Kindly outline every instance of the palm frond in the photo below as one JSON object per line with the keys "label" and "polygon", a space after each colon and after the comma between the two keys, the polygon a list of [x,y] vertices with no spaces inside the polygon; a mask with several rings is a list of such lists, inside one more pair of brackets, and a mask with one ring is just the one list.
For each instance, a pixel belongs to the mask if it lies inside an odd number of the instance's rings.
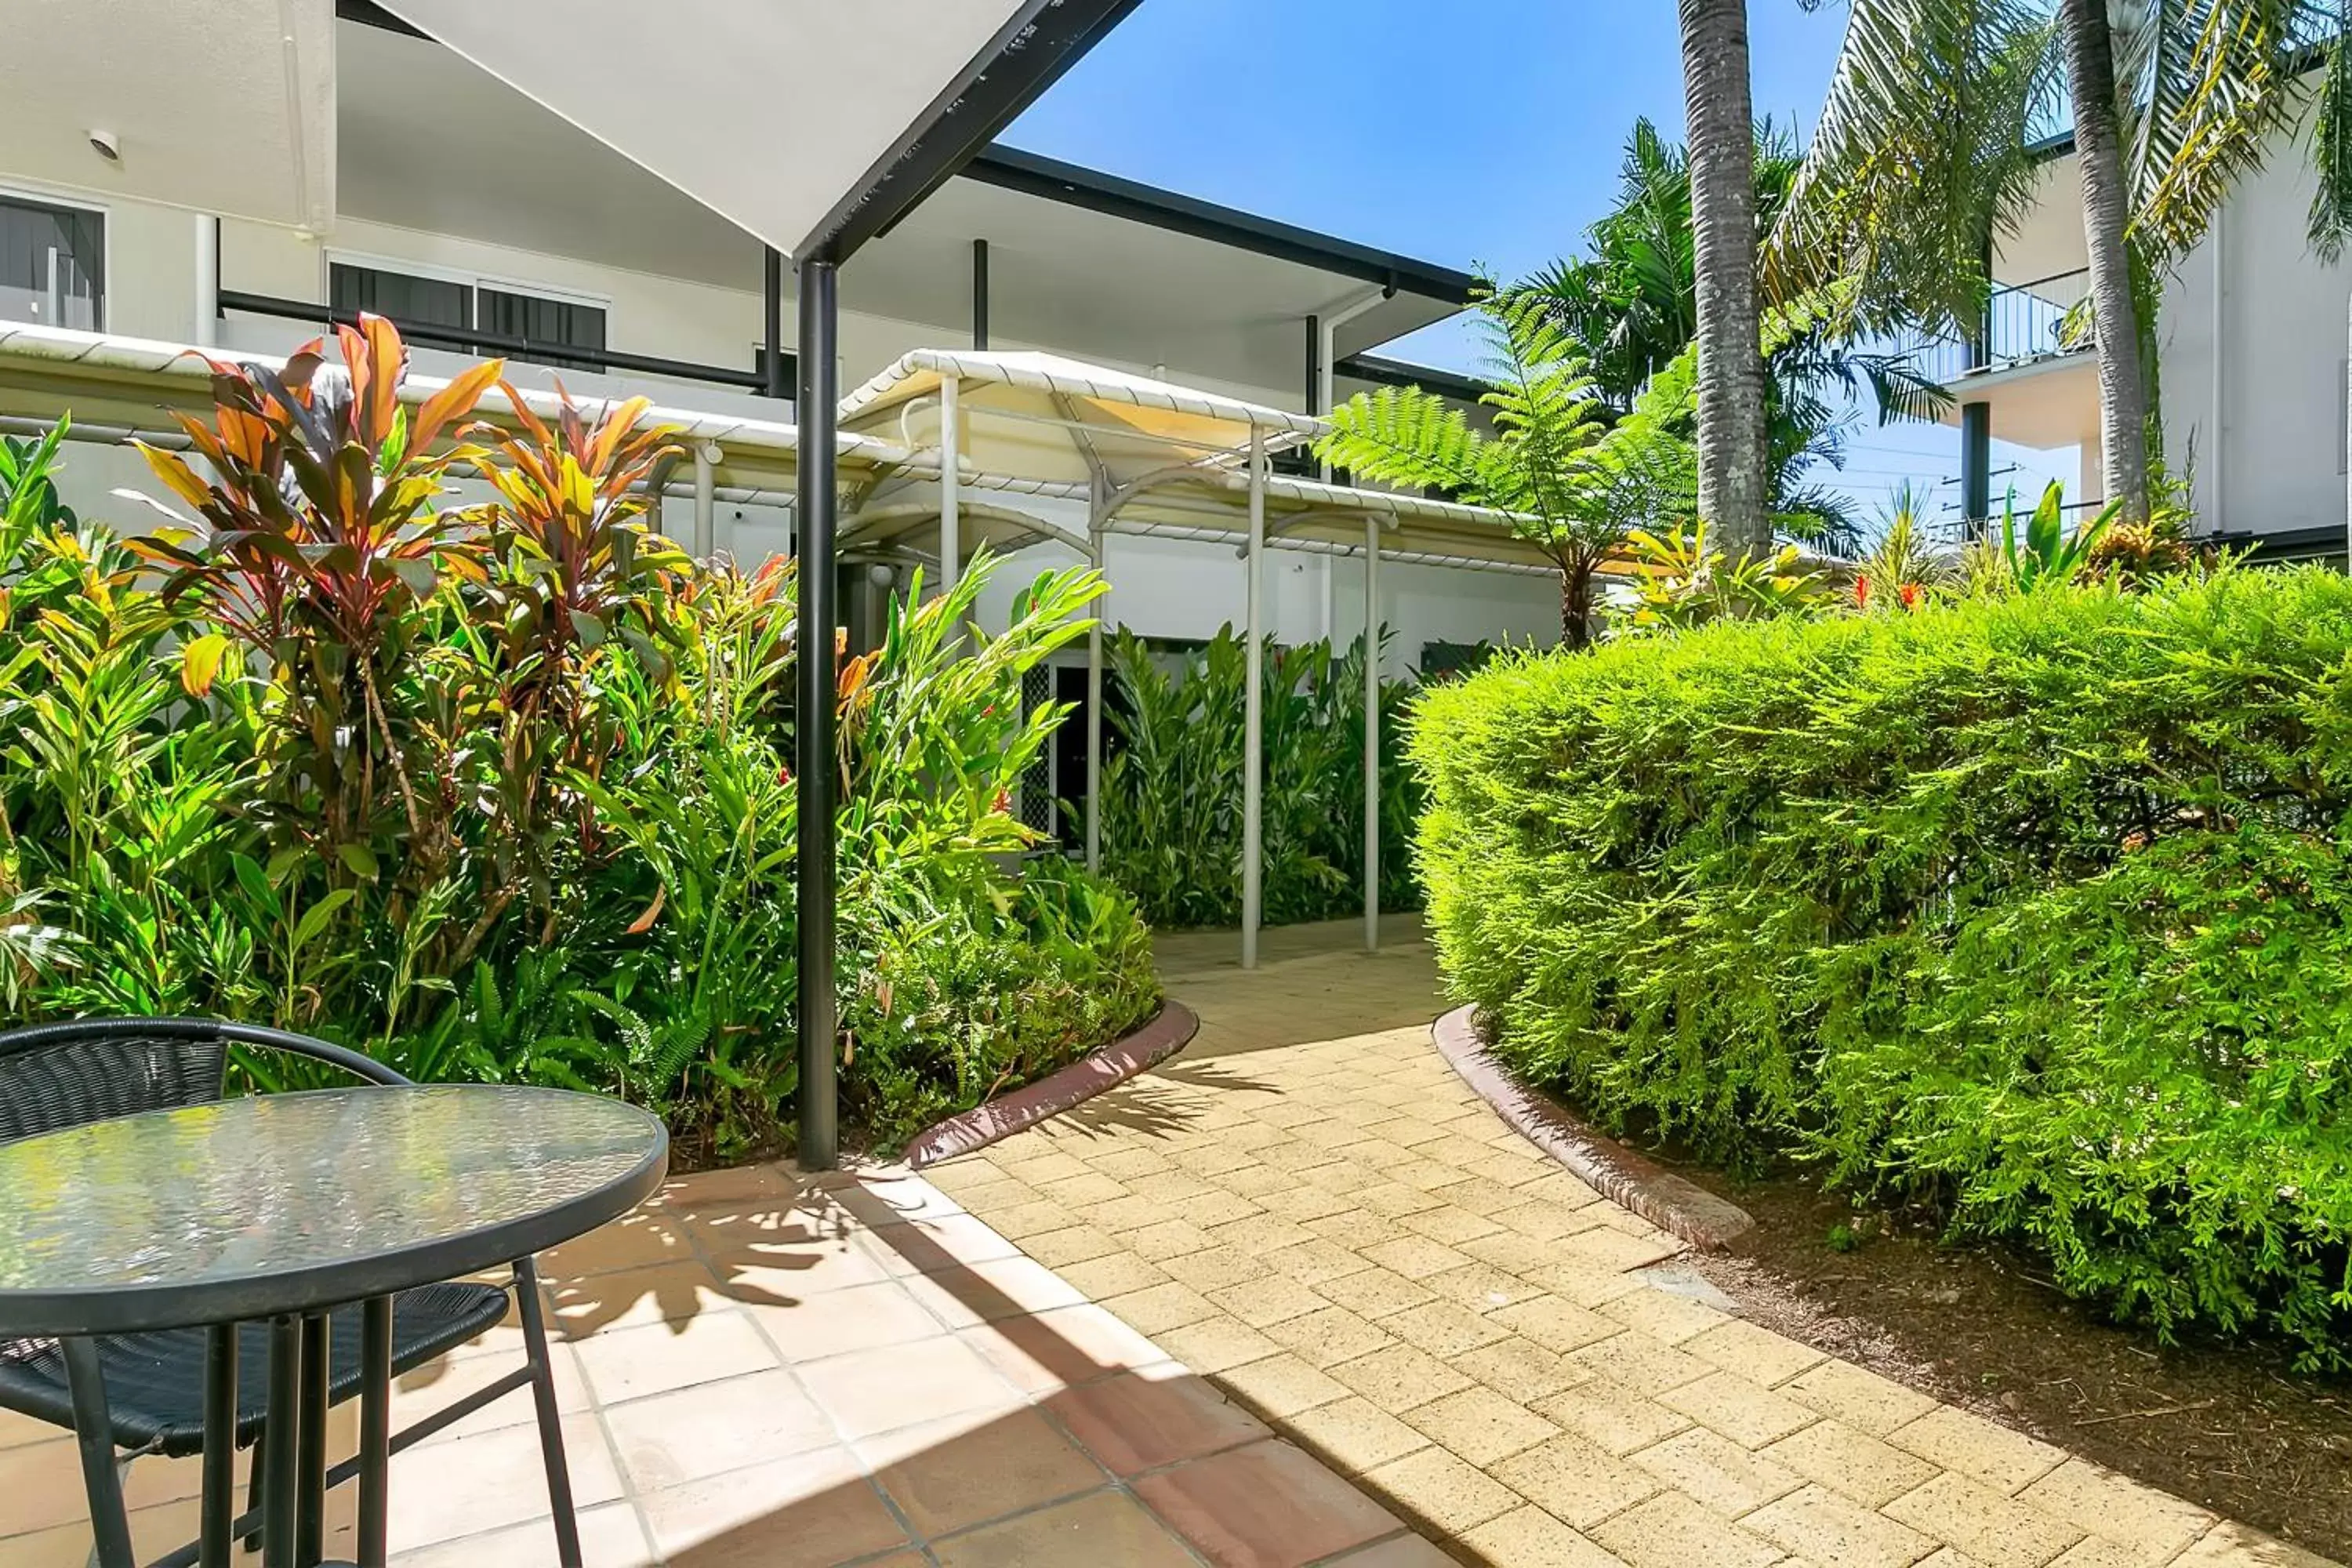
{"label": "palm frond", "polygon": [[2309,0],[2145,0],[2125,11],[2114,35],[2120,97],[2127,132],[2127,171],[2134,192],[2133,237],[2158,265],[2195,247],[2231,186],[2261,166],[2273,134],[2294,121],[2307,102],[2294,57]]}
{"label": "palm frond", "polygon": [[2352,58],[2347,58],[2346,37],[2352,33],[2352,0],[2336,0],[2329,6],[2331,33],[2325,46],[2326,66],[2311,127],[2311,156],[2317,181],[2308,220],[2308,241],[2318,258],[2332,264],[2340,258],[2352,234]]}
{"label": "palm frond", "polygon": [[1464,411],[1420,387],[1383,387],[1351,398],[1329,413],[1330,432],[1313,445],[1315,456],[1367,481],[1417,489],[1434,487],[1468,497],[1484,492],[1487,468],[1483,450],[1487,439],[1471,426]]}

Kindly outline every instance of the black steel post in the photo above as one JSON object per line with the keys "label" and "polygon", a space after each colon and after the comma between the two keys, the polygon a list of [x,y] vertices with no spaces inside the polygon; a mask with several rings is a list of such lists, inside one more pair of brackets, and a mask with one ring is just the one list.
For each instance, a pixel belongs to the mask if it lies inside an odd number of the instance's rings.
{"label": "black steel post", "polygon": [[558,1550],[559,1568],[582,1568],[583,1560],[572,1488],[570,1479],[535,1262],[526,1258],[513,1264],[515,1298],[524,1333],[533,1398]]}
{"label": "black steel post", "polygon": [[799,263],[797,529],[799,650],[795,730],[798,833],[798,956],[799,1161],[805,1170],[831,1170],[837,1163],[835,940],[835,575],[837,374],[835,370],[837,323],[836,271],[833,260],[812,258]]}
{"label": "black steel post", "polygon": [[228,1568],[234,1552],[234,1526],[236,1516],[236,1489],[234,1476],[238,1374],[238,1329],[234,1323],[215,1326],[207,1331],[201,1493],[200,1562],[202,1568]]}
{"label": "black steel post", "polygon": [[1990,403],[1972,400],[1960,405],[1962,510],[1964,519],[1972,525],[1990,517]]}
{"label": "black steel post", "polygon": [[1322,372],[1320,330],[1321,326],[1319,315],[1309,315],[1306,320],[1306,411],[1311,415],[1320,416],[1329,412],[1322,406],[1321,380]]}
{"label": "black steel post", "polygon": [[782,334],[784,258],[772,246],[764,250],[764,313],[763,358],[764,395],[781,400],[789,395],[784,371]]}
{"label": "black steel post", "polygon": [[990,348],[990,246],[985,237],[972,240],[971,309],[972,346],[975,351],[985,352]]}

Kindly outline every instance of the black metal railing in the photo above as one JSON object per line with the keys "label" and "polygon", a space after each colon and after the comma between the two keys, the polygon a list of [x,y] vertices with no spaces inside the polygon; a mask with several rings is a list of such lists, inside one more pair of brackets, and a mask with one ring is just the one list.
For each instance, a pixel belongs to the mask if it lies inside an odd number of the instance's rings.
{"label": "black metal railing", "polygon": [[1932,345],[1923,356],[1923,367],[1937,380],[1948,384],[1972,371],[2000,368],[2086,351],[2094,346],[2087,321],[2079,338],[2068,336],[2067,319],[2088,296],[2089,276],[2085,268],[1996,289],[1990,295],[1977,341],[1948,340]]}
{"label": "black metal railing", "polygon": [[[587,365],[601,371],[643,374],[759,392],[765,387],[761,366],[736,369],[604,349],[544,342],[511,334],[416,321],[395,315],[388,317],[409,342],[475,354],[493,353],[529,363],[548,363],[562,368]],[[357,325],[360,313],[319,303],[226,289],[218,294],[220,310],[320,324]],[[791,384],[792,363],[787,356],[787,385]]]}

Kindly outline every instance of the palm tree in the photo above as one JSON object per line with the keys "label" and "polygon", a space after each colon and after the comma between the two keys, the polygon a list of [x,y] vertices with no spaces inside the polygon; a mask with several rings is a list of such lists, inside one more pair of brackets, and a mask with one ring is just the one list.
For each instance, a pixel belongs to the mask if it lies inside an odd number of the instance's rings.
{"label": "palm tree", "polygon": [[1772,538],[1768,496],[1768,442],[1757,269],[1753,117],[1751,108],[1746,0],[1678,0],[1688,130],[1698,345],[1698,506],[1726,552],[1735,557],[1765,553]]}
{"label": "palm tree", "polygon": [[2126,236],[2129,202],[2107,0],[2062,0],[2059,21],[2074,121],[2094,321],[2105,324],[2098,354],[2104,479],[2106,496],[2120,502],[2126,525],[2143,525],[2149,511],[2148,415],[2150,407]]}
{"label": "palm tree", "polygon": [[1853,0],[1845,43],[1808,160],[1766,249],[1767,292],[1788,299],[1850,276],[1866,324],[1880,331],[1955,333],[1972,330],[1986,293],[1989,237],[2011,230],[2033,201],[2038,177],[2030,142],[2063,95],[2074,104],[2103,400],[2103,454],[2107,492],[2133,521],[2147,514],[2153,315],[2158,281],[2168,265],[2201,239],[2228,189],[2259,164],[2311,103],[2314,59],[2327,65],[2310,141],[2320,184],[2310,219],[2314,247],[2331,258],[2352,233],[2352,59],[2344,53],[2340,0],[2062,0],[2055,16],[2029,0]]}
{"label": "palm tree", "polygon": [[1509,512],[1516,532],[1541,549],[1561,573],[1561,639],[1570,648],[1588,646],[1594,635],[1594,578],[1634,527],[1679,529],[1695,515],[1697,479],[1689,434],[1696,379],[1689,350],[1661,370],[1631,409],[1612,417],[1578,346],[1552,318],[1543,299],[1522,291],[1490,299],[1480,305],[1489,350],[1483,405],[1491,411],[1492,433],[1475,427],[1461,409],[1421,387],[1385,388],[1352,398],[1330,413],[1331,432],[1316,444],[1317,456],[1359,479],[1411,489],[1438,489],[1465,501]]}

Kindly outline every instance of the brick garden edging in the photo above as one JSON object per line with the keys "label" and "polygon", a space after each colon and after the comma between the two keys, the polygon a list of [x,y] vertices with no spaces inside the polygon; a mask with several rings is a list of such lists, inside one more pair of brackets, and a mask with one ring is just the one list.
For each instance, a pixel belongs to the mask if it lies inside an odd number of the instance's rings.
{"label": "brick garden edging", "polygon": [[1447,1063],[1513,1128],[1601,1194],[1676,1237],[1706,1250],[1727,1250],[1755,1225],[1750,1215],[1590,1128],[1550,1100],[1527,1088],[1486,1046],[1475,1028],[1474,1006],[1465,1006],[1441,1016],[1433,1026],[1433,1041]]}
{"label": "brick garden edging", "polygon": [[917,1169],[973,1152],[1020,1131],[1150,1069],[1191,1042],[1200,1024],[1190,1009],[1171,998],[1165,1000],[1159,1013],[1134,1032],[1043,1079],[964,1112],[950,1116],[921,1132],[906,1146],[905,1163]]}

